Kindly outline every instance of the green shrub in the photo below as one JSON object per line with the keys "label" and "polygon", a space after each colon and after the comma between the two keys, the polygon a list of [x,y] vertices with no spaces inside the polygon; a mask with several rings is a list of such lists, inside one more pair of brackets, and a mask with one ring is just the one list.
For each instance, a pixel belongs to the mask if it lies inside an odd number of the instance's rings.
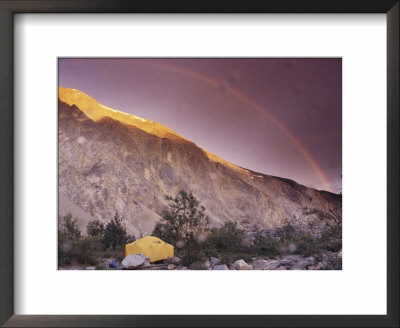
{"label": "green shrub", "polygon": [[260,255],[275,256],[280,254],[280,247],[279,242],[270,235],[264,231],[260,230],[259,226],[255,226],[253,230],[253,239],[252,252],[258,255]]}
{"label": "green shrub", "polygon": [[234,261],[235,263],[235,259],[231,254],[225,253],[224,254],[220,254],[219,258],[221,262],[221,264],[226,264],[229,268],[231,263],[232,264]]}
{"label": "green shrub", "polygon": [[70,240],[59,238],[59,250],[58,254],[59,266],[64,266],[70,264],[80,264],[87,265],[91,266],[97,263],[101,247],[99,238],[87,237],[82,237],[84,238]]}
{"label": "green shrub", "polygon": [[81,232],[77,226],[77,219],[72,217],[72,213],[68,213],[68,214],[60,218],[59,219],[59,236],[61,236],[61,238],[70,240],[79,239],[81,236]]}
{"label": "green shrub", "polygon": [[342,230],[340,226],[335,226],[330,227],[323,232],[320,239],[321,240],[322,248],[328,251],[337,252],[341,249],[342,249]]}
{"label": "green shrub", "polygon": [[93,221],[89,221],[86,227],[88,235],[93,237],[100,236],[104,234],[104,224],[99,220],[91,220]]}
{"label": "green shrub", "polygon": [[125,243],[135,241],[134,235],[127,235],[125,228],[123,225],[123,219],[116,214],[105,227],[99,220],[89,221],[87,228],[88,236],[83,236],[76,225],[77,220],[70,215],[60,218],[58,242],[58,263],[60,267],[73,264],[74,265],[79,264],[89,266],[95,265],[103,258],[113,258],[118,261],[122,261],[125,255]]}
{"label": "green shrub", "polygon": [[215,228],[211,229],[211,233],[208,238],[209,243],[216,249],[219,251],[228,252],[242,252],[245,248],[244,241],[245,231],[239,228],[237,222],[225,222],[223,226],[219,229]]}
{"label": "green shrub", "polygon": [[292,240],[292,242],[296,247],[295,253],[300,254],[307,256],[310,256],[320,252],[321,250],[321,245],[319,240],[314,237],[309,233],[304,231],[301,231],[296,234]]}
{"label": "green shrub", "polygon": [[103,248],[106,249],[110,247],[114,249],[118,246],[125,246],[127,239],[127,234],[126,229],[123,224],[123,218],[116,213],[113,219],[108,222],[105,228],[102,240]]}

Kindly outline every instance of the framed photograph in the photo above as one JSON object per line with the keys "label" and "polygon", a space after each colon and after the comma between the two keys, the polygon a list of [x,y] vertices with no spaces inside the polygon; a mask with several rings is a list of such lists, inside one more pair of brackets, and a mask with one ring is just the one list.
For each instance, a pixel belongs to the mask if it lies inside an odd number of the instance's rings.
{"label": "framed photograph", "polygon": [[87,3],[68,1],[5,1],[0,1],[2,85],[1,230],[0,323],[5,326],[201,326],[399,326],[398,260],[399,120],[399,1],[301,2],[297,1],[208,3],[94,1]]}

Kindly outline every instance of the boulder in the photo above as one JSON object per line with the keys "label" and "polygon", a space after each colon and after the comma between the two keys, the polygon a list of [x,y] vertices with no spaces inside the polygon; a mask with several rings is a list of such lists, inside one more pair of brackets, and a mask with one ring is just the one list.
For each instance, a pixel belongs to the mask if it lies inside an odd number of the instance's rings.
{"label": "boulder", "polygon": [[247,266],[249,265],[242,259],[238,260],[233,263],[233,267],[235,270],[239,270],[242,268],[240,267]]}
{"label": "boulder", "polygon": [[176,268],[176,265],[172,264],[171,264],[167,266],[167,270],[172,270]]}
{"label": "boulder", "polygon": [[298,262],[293,264],[290,268],[290,270],[305,270],[306,268],[307,262],[305,261],[300,261]]}
{"label": "boulder", "polygon": [[213,270],[229,270],[229,269],[225,264],[222,264],[214,266]]}
{"label": "boulder", "polygon": [[135,269],[143,267],[147,267],[150,263],[150,258],[146,256],[143,254],[131,254],[124,258],[124,259],[121,263],[124,269]]}
{"label": "boulder", "polygon": [[253,270],[253,266],[248,264],[247,265],[241,266],[239,270]]}
{"label": "boulder", "polygon": [[279,261],[280,260],[256,260],[253,265],[253,269],[256,270],[273,270],[277,269],[278,265],[280,264]]}
{"label": "boulder", "polygon": [[305,270],[309,268],[309,266],[313,266],[314,265],[316,260],[314,257],[310,256],[310,257],[299,259],[298,260],[298,261],[293,263],[293,264],[290,268],[290,270]]}
{"label": "boulder", "polygon": [[253,269],[256,270],[263,270],[266,266],[268,263],[268,261],[264,260],[255,260],[253,264]]}
{"label": "boulder", "polygon": [[211,266],[215,266],[219,264],[220,264],[220,260],[219,259],[214,257],[210,257],[210,260]]}
{"label": "boulder", "polygon": [[276,269],[278,270],[288,270],[283,266],[281,266]]}
{"label": "boulder", "polygon": [[209,260],[206,260],[204,263],[204,268],[205,266],[208,270],[209,269],[211,268],[211,264]]}
{"label": "boulder", "polygon": [[173,263],[171,264],[177,265],[181,264],[182,260],[178,257],[174,256],[171,261]]}

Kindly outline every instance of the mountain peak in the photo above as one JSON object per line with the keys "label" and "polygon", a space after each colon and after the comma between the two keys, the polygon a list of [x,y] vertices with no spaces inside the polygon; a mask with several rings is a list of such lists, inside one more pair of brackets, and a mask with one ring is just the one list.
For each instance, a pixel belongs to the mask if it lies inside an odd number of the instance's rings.
{"label": "mountain peak", "polygon": [[77,107],[92,120],[96,122],[105,117],[111,118],[124,124],[131,125],[140,128],[146,132],[162,138],[168,138],[168,137],[185,139],[174,131],[159,123],[130,114],[125,113],[101,104],[91,97],[80,90],[61,87],[59,87],[58,94],[59,99],[70,106],[74,105]]}

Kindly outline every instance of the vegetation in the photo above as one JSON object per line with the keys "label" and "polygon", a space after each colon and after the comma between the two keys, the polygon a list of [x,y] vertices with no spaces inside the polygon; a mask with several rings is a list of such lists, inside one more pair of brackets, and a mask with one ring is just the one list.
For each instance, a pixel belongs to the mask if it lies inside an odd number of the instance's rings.
{"label": "vegetation", "polygon": [[87,231],[88,235],[93,237],[100,236],[104,234],[104,225],[101,221],[97,220],[92,220],[94,221],[89,221],[87,225]]}
{"label": "vegetation", "polygon": [[215,228],[211,229],[211,233],[209,236],[209,244],[214,248],[220,251],[225,252],[243,252],[246,247],[244,242],[245,234],[245,230],[238,227],[237,221],[233,222],[225,222],[223,226],[219,229]]}
{"label": "vegetation", "polygon": [[77,219],[72,217],[73,216],[69,213],[60,220],[59,231],[59,236],[60,234],[63,238],[71,240],[75,240],[81,237],[81,232],[77,226]]}
{"label": "vegetation", "polygon": [[162,221],[157,224],[152,234],[175,246],[180,251],[180,255],[183,256],[186,263],[191,263],[197,260],[201,251],[201,246],[207,238],[207,233],[209,230],[209,218],[205,214],[205,207],[200,205],[200,201],[195,198],[193,194],[181,190],[176,197],[165,196],[166,200],[170,201],[168,210],[164,213]]}
{"label": "vegetation", "polygon": [[117,213],[105,226],[100,220],[89,221],[86,227],[87,235],[84,236],[77,225],[77,219],[73,218],[70,213],[65,216],[59,218],[58,241],[58,256],[59,266],[74,265],[81,265],[92,266],[96,265],[96,268],[104,267],[104,264],[99,263],[102,259],[111,258],[121,261],[124,257],[125,244],[135,240],[134,236],[129,236],[123,223],[124,220]]}
{"label": "vegetation", "polygon": [[291,254],[297,254],[305,256],[314,256],[331,251],[338,252],[341,248],[341,222],[335,212],[327,213],[314,209],[304,209],[304,215],[316,215],[319,222],[329,222],[320,234],[316,233],[317,225],[311,220],[307,227],[299,227],[288,221],[282,227],[271,230],[263,230],[256,225],[249,229],[247,221],[241,222],[241,228],[238,222],[226,222],[220,227],[209,228],[209,221],[205,214],[205,209],[193,195],[182,190],[175,198],[167,197],[171,202],[168,209],[163,216],[163,221],[157,224],[152,234],[176,246],[176,256],[184,256],[184,264],[190,264],[194,268],[199,268],[206,258],[212,256],[220,258],[223,263],[231,263],[238,259],[243,259],[250,262],[253,257],[275,258]]}
{"label": "vegetation", "polygon": [[108,222],[104,230],[102,241],[102,246],[103,244],[104,249],[110,248],[114,249],[118,246],[123,246],[126,244],[127,238],[126,228],[123,225],[123,218],[116,213],[113,219]]}
{"label": "vegetation", "polygon": [[[303,209],[303,214],[310,217],[309,223],[303,226],[287,221],[282,227],[268,230],[262,229],[257,225],[250,227],[248,221],[244,220],[240,222],[226,222],[220,227],[210,227],[210,220],[206,214],[206,210],[199,200],[191,193],[181,190],[176,197],[165,197],[169,202],[169,206],[162,216],[162,220],[156,225],[152,234],[175,246],[175,255],[183,259],[183,264],[192,269],[204,269],[204,261],[211,256],[219,258],[222,263],[228,264],[242,258],[249,264],[254,257],[259,258],[277,258],[292,254],[297,254],[306,257],[312,256],[318,261],[323,258],[330,269],[341,269],[341,260],[332,254],[339,252],[342,247],[342,230],[340,209],[330,209],[328,213],[313,209]],[[95,266],[97,270],[105,267],[104,259],[112,258],[122,262],[125,244],[135,241],[135,237],[127,234],[123,218],[116,214],[105,224],[98,220],[89,221],[86,227],[86,234],[82,233],[77,224],[77,219],[70,214],[59,219],[59,266],[79,265]]]}
{"label": "vegetation", "polygon": [[270,257],[273,257],[280,254],[279,248],[279,241],[275,239],[270,235],[260,229],[256,224],[253,229],[253,244],[251,248],[252,252],[257,255],[266,255]]}

